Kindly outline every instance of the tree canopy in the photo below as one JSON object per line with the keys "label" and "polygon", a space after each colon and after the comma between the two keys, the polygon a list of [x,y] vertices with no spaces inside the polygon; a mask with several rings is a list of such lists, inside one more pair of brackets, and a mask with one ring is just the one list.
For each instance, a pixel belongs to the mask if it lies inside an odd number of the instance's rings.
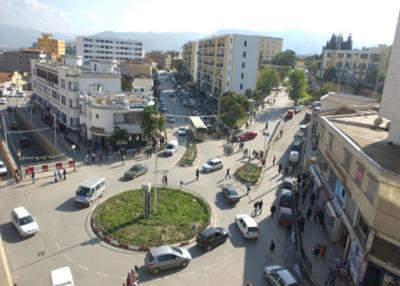
{"label": "tree canopy", "polygon": [[324,71],[323,78],[324,81],[333,81],[337,80],[337,71],[335,67],[331,67],[329,68]]}
{"label": "tree canopy", "polygon": [[292,99],[296,104],[299,100],[307,95],[306,91],[307,85],[306,77],[304,71],[297,69],[291,72],[289,76],[289,98]]}
{"label": "tree canopy", "polygon": [[148,106],[144,108],[142,122],[141,126],[143,134],[145,138],[149,138],[156,134],[158,130],[159,131],[163,130],[164,126],[164,121],[163,117],[161,117],[159,113],[157,113],[154,106]]}
{"label": "tree canopy", "polygon": [[258,75],[257,82],[257,90],[259,90],[264,93],[269,93],[272,89],[273,87],[277,86],[279,82],[279,78],[278,74],[275,69],[274,69],[267,67],[261,70]]}
{"label": "tree canopy", "polygon": [[278,53],[272,60],[271,63],[274,65],[290,66],[294,67],[296,63],[296,55],[294,51],[290,50],[286,50],[286,51]]}
{"label": "tree canopy", "polygon": [[323,48],[323,49],[338,50],[351,50],[352,48],[353,42],[351,34],[349,34],[346,41],[343,40],[343,36],[344,35],[340,34],[337,36],[333,33],[330,40],[329,40]]}
{"label": "tree canopy", "polygon": [[245,96],[231,92],[227,92],[222,94],[221,101],[221,119],[224,123],[230,127],[235,127],[237,121],[242,118],[246,115],[250,105],[249,101],[247,100]]}

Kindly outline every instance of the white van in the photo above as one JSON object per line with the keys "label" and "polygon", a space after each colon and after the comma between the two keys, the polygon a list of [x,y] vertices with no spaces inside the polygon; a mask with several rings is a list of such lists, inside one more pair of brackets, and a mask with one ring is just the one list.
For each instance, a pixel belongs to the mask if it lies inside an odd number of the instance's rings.
{"label": "white van", "polygon": [[245,239],[257,239],[259,236],[259,228],[257,222],[250,216],[246,214],[240,214],[235,216],[235,222],[239,230]]}
{"label": "white van", "polygon": [[88,205],[89,206],[93,201],[102,196],[106,188],[106,180],[107,179],[98,177],[92,176],[79,185],[75,195],[74,200],[76,204],[84,205]]}
{"label": "white van", "polygon": [[169,141],[166,145],[164,149],[164,155],[169,156],[171,156],[177,151],[178,147],[178,141],[176,139],[172,139],[174,140]]}
{"label": "white van", "polygon": [[53,270],[50,275],[51,281],[51,285],[54,286],[75,286],[72,275],[71,270],[68,266]]}

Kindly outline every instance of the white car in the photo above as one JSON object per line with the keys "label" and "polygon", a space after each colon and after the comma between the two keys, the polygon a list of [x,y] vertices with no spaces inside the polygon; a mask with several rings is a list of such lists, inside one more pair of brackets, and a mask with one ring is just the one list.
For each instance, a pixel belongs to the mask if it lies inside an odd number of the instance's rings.
{"label": "white car", "polygon": [[300,155],[298,151],[290,151],[289,158],[289,162],[292,163],[298,163],[299,159],[300,159]]}
{"label": "white car", "polygon": [[185,136],[186,134],[186,128],[184,127],[179,127],[178,131],[178,135],[181,136]]}
{"label": "white car", "polygon": [[278,265],[269,265],[271,266],[266,266],[264,269],[264,276],[272,285],[277,286],[298,286],[299,284],[297,281],[290,272],[286,269]]}
{"label": "white car", "polygon": [[244,238],[249,239],[256,239],[258,238],[260,234],[258,225],[254,218],[247,214],[237,214],[235,218],[235,223],[240,231]]}
{"label": "white car", "polygon": [[0,104],[3,105],[7,104],[7,98],[3,97],[1,97],[0,100]]}
{"label": "white car", "polygon": [[207,161],[202,167],[203,172],[207,173],[215,171],[223,168],[223,164],[221,159],[217,158],[215,158]]}
{"label": "white car", "polygon": [[65,267],[59,268],[52,271],[50,275],[51,279],[52,286],[75,286],[70,267]]}
{"label": "white car", "polygon": [[16,228],[22,237],[25,237],[32,236],[38,232],[39,231],[39,227],[37,223],[31,215],[25,208],[21,206],[16,208],[12,210],[11,215],[11,220],[13,224]]}
{"label": "white car", "polygon": [[3,161],[0,161],[0,175],[6,175],[7,173],[7,168]]}

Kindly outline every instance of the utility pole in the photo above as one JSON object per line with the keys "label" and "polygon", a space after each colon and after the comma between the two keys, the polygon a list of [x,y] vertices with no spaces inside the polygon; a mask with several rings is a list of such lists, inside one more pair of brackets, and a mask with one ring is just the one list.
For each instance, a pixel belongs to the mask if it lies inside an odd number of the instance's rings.
{"label": "utility pole", "polygon": [[57,139],[56,124],[56,118],[54,108],[53,110],[53,121],[54,137],[54,144],[56,148],[57,146]]}

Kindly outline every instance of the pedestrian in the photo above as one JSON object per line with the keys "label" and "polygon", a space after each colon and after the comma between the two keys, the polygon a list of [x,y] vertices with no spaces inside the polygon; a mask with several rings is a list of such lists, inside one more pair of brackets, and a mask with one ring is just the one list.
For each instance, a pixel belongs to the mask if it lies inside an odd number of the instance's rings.
{"label": "pedestrian", "polygon": [[271,254],[275,253],[274,252],[275,246],[275,244],[273,240],[271,240],[269,249]]}
{"label": "pedestrian", "polygon": [[306,215],[308,223],[312,214],[312,209],[310,206],[307,210]]}
{"label": "pedestrian", "polygon": [[57,169],[57,173],[59,180],[60,182],[62,178],[62,175],[60,169]]}
{"label": "pedestrian", "polygon": [[271,209],[270,207],[271,217],[272,219],[274,216],[275,211],[276,213],[276,208],[275,204],[272,204]]}
{"label": "pedestrian", "polygon": [[320,251],[321,247],[321,243],[319,242],[317,242],[314,247],[313,250],[312,254],[314,255],[312,256],[319,256]]}
{"label": "pedestrian", "polygon": [[63,177],[65,181],[66,179],[66,175],[67,173],[65,168],[63,168]]}
{"label": "pedestrian", "polygon": [[230,180],[231,177],[230,174],[230,168],[228,168],[226,172],[225,178],[225,180],[228,176]]}
{"label": "pedestrian", "polygon": [[283,130],[280,130],[280,136],[278,137],[282,137],[283,133]]}
{"label": "pedestrian", "polygon": [[283,164],[279,163],[278,168],[278,173],[281,174],[282,169],[282,165]]}
{"label": "pedestrian", "polygon": [[54,175],[53,173],[54,178],[54,182],[57,183],[58,181],[58,177],[57,170],[54,170]]}
{"label": "pedestrian", "polygon": [[35,173],[33,169],[32,170],[31,176],[32,180],[32,183],[35,184]]}
{"label": "pedestrian", "polygon": [[304,232],[305,220],[306,219],[302,216],[300,217],[299,226],[302,233]]}
{"label": "pedestrian", "polygon": [[196,170],[195,176],[196,174],[196,180],[199,180],[199,172],[200,174],[198,167]]}
{"label": "pedestrian", "polygon": [[262,212],[263,204],[263,200],[261,199],[259,202],[259,209],[261,215]]}
{"label": "pedestrian", "polygon": [[165,186],[168,186],[168,178],[166,174],[164,175],[165,181]]}
{"label": "pedestrian", "polygon": [[335,270],[331,268],[329,268],[328,272],[324,285],[327,286],[333,286],[335,285],[336,275]]}
{"label": "pedestrian", "polygon": [[257,201],[255,202],[254,202],[253,206],[254,210],[253,211],[254,215],[256,215],[259,207],[259,202]]}
{"label": "pedestrian", "polygon": [[146,148],[145,152],[147,160],[149,157],[149,148]]}
{"label": "pedestrian", "polygon": [[268,129],[268,122],[266,122],[265,127],[265,129]]}
{"label": "pedestrian", "polygon": [[317,223],[317,219],[319,215],[319,213],[320,211],[318,207],[317,206],[314,212],[313,219],[314,217],[314,223]]}
{"label": "pedestrian", "polygon": [[325,223],[323,218],[321,219],[320,220],[320,232],[322,233],[324,229]]}
{"label": "pedestrian", "polygon": [[250,183],[247,183],[246,188],[247,192],[247,196],[251,190],[251,186]]}
{"label": "pedestrian", "polygon": [[304,189],[302,192],[301,199],[302,197],[302,204],[304,205],[306,198],[307,193]]}
{"label": "pedestrian", "polygon": [[275,154],[273,157],[273,166],[275,166],[276,158]]}
{"label": "pedestrian", "polygon": [[182,181],[180,181],[180,190],[182,190],[184,182]]}
{"label": "pedestrian", "polygon": [[312,207],[316,198],[316,196],[314,192],[313,192],[310,197],[310,203]]}
{"label": "pedestrian", "polygon": [[125,154],[122,154],[121,158],[122,160],[122,166],[126,165],[125,164]]}
{"label": "pedestrian", "polygon": [[284,176],[287,176],[288,174],[288,170],[289,172],[288,167],[285,167],[284,170]]}
{"label": "pedestrian", "polygon": [[94,163],[96,159],[96,155],[94,151],[92,154],[92,162]]}

